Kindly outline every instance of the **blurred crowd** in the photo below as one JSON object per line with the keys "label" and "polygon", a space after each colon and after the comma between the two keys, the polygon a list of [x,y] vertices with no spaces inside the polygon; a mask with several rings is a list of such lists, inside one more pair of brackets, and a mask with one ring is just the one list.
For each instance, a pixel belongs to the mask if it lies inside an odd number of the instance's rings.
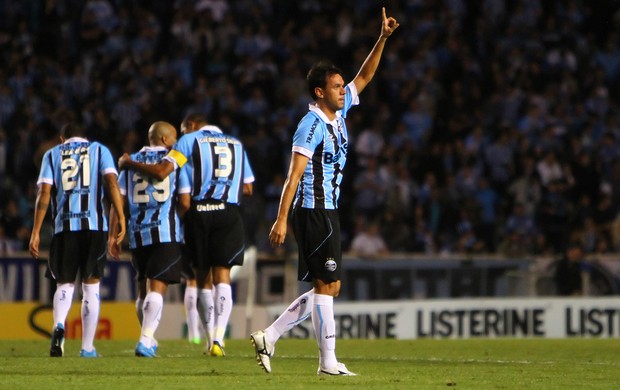
{"label": "blurred crowd", "polygon": [[145,142],[149,124],[161,119],[177,125],[187,113],[202,112],[223,130],[243,139],[256,175],[255,196],[243,201],[249,237],[263,251],[268,251],[267,234],[275,216],[289,161],[292,135],[309,102],[304,75],[315,61],[327,58],[342,68],[345,80],[351,80],[380,33],[382,4],[401,26],[388,43],[376,77],[360,97],[362,106],[349,112],[349,153],[340,205],[345,249],[366,256],[398,252],[435,253],[496,253],[515,257],[561,253],[572,242],[578,241],[587,253],[607,253],[620,249],[617,217],[620,204],[620,123],[619,119],[620,43],[619,1],[553,0],[356,0],[344,1],[290,0],[43,0],[23,1],[0,0],[0,249],[0,253],[27,248],[36,194],[36,181],[42,153],[58,141],[58,128],[71,119],[86,125],[89,138],[108,145],[115,156],[138,150]]}

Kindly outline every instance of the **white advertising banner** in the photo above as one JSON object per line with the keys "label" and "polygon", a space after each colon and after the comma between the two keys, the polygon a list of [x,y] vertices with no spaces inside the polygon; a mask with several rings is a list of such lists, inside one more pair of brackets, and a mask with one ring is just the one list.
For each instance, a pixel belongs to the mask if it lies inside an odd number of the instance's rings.
{"label": "white advertising banner", "polygon": [[[379,301],[351,303],[336,303],[334,308],[338,338],[386,338],[407,339],[430,338],[498,338],[502,337],[517,338],[529,337],[554,338],[588,337],[595,338],[620,338],[620,296],[609,298],[550,298],[435,300],[413,301]],[[288,337],[301,338],[313,337],[311,321],[307,320],[289,332]],[[268,306],[268,318],[275,319],[286,306]]]}

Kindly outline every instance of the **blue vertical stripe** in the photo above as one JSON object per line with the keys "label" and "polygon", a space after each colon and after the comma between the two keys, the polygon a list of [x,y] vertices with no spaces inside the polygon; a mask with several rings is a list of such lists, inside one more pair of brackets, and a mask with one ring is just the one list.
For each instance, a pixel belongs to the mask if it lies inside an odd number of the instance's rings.
{"label": "blue vertical stripe", "polygon": [[241,203],[242,197],[242,188],[245,180],[254,181],[253,173],[242,143],[234,137],[224,134],[218,129],[213,126],[209,126],[200,130],[183,136],[173,148],[182,154],[188,159],[185,168],[191,181],[192,193],[192,199],[196,201],[215,200],[235,204]]}
{"label": "blue vertical stripe", "polygon": [[[146,177],[136,172],[130,170],[121,172],[121,182],[126,184],[126,194],[129,206],[130,249],[159,243],[176,242],[182,242],[182,230],[180,220],[176,211],[177,205],[177,182],[178,174],[172,174],[162,181]],[[161,161],[168,151],[162,147],[145,147],[139,152],[132,155],[133,160],[148,164],[154,164]]]}

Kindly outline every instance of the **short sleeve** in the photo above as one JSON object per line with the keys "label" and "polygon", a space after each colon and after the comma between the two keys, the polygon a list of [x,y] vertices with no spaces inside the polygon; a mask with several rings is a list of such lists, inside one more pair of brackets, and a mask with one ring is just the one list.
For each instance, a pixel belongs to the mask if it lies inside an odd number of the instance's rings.
{"label": "short sleeve", "polygon": [[255,181],[255,178],[246,152],[244,150],[244,174],[243,183],[246,184],[251,183]]}
{"label": "short sleeve", "polygon": [[301,154],[309,158],[311,158],[317,146],[323,142],[323,132],[321,128],[321,119],[313,113],[310,113],[305,116],[301,120],[296,131],[293,136],[293,151]]}
{"label": "short sleeve", "polygon": [[43,156],[41,168],[38,180],[36,185],[47,184],[53,185],[54,178],[52,166],[52,150],[50,149]]}

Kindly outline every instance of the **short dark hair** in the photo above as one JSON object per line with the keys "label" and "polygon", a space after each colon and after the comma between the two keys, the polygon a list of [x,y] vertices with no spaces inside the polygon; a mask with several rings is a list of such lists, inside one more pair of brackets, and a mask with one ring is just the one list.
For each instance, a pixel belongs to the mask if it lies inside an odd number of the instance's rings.
{"label": "short dark hair", "polygon": [[186,126],[190,122],[202,124],[204,123],[208,123],[208,122],[205,115],[201,113],[189,113],[183,120],[181,124]]}
{"label": "short dark hair", "polygon": [[83,136],[84,134],[84,128],[80,125],[76,123],[72,122],[63,125],[60,131],[60,134],[63,138],[68,139],[74,137]]}
{"label": "short dark hair", "polygon": [[314,100],[316,101],[317,97],[314,91],[317,87],[321,88],[325,88],[327,82],[327,78],[335,74],[342,74],[342,71],[332,63],[326,60],[322,60],[313,66],[309,71],[307,75],[308,91]]}

